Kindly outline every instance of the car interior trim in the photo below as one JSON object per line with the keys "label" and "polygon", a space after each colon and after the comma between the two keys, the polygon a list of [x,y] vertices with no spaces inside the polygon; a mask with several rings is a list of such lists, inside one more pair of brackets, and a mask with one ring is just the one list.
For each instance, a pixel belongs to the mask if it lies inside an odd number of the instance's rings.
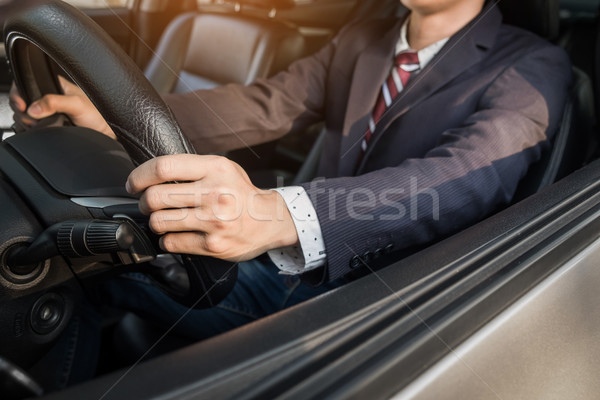
{"label": "car interior trim", "polygon": [[[596,241],[490,322],[397,394],[393,400],[439,398],[451,399],[480,398],[488,396],[503,398],[546,398],[550,395],[556,398],[573,398],[580,394],[585,397],[585,393],[597,393],[600,389],[596,373],[597,368],[590,368],[590,361],[600,360],[596,348],[584,332],[600,330],[598,309],[594,300],[600,280],[600,276],[596,261],[600,255],[600,241]],[[556,379],[557,363],[560,364],[560,379]],[[519,363],[513,362],[518,357]]]}
{"label": "car interior trim", "polygon": [[139,200],[135,199],[116,197],[72,197],[70,200],[74,203],[80,206],[91,208],[103,208],[125,204],[137,204]]}

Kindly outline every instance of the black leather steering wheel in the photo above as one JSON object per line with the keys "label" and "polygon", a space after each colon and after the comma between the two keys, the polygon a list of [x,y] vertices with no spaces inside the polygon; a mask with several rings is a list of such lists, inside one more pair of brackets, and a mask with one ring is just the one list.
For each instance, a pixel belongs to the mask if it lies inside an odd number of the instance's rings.
{"label": "black leather steering wheel", "polygon": [[[94,22],[76,8],[61,1],[55,0],[31,7],[8,18],[4,27],[6,49],[16,85],[29,102],[51,92],[57,93],[56,71],[49,70],[50,63],[40,61],[47,57],[60,67],[65,74],[84,91],[108,123],[133,161],[138,164],[157,156],[182,153],[195,153],[194,149],[184,136],[171,111],[127,54]],[[188,274],[190,286],[188,293],[171,293],[178,301],[189,306],[206,307],[215,305],[231,290],[237,275],[237,268],[230,263],[205,257],[184,256],[184,264]]]}
{"label": "black leather steering wheel", "polygon": [[40,65],[31,65],[26,49],[33,45],[49,56],[87,95],[106,120],[134,161],[139,164],[153,157],[162,155],[195,152],[182,133],[172,113],[135,64],[113,40],[94,22],[74,7],[60,1],[51,1],[43,5],[32,7],[8,19],[4,27],[7,52],[17,86],[25,95],[44,94],[34,78]]}

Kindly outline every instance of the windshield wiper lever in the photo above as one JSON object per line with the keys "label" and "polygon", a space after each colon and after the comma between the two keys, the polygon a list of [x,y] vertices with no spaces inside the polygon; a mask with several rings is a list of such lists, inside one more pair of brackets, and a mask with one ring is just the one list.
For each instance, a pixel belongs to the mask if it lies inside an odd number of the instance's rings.
{"label": "windshield wiper lever", "polygon": [[10,267],[15,268],[36,264],[59,254],[69,258],[77,258],[108,254],[117,254],[129,250],[131,261],[136,262],[147,261],[155,257],[154,252],[148,244],[147,236],[131,221],[124,219],[118,220],[75,220],[58,223],[48,228],[33,242],[27,247],[23,246],[18,247],[7,255],[7,263]]}

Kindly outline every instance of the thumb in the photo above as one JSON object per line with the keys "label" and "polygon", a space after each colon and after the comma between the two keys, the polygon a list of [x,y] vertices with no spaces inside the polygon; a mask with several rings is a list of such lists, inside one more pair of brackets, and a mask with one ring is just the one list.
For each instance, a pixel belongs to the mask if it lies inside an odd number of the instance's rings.
{"label": "thumb", "polygon": [[78,106],[80,103],[79,98],[71,96],[49,94],[31,104],[26,112],[32,117],[38,119],[44,118],[52,115],[56,113],[65,113],[69,115],[78,112]]}
{"label": "thumb", "polygon": [[53,114],[53,112],[49,112],[46,108],[45,110],[44,107],[42,103],[42,100],[39,100],[32,103],[27,110],[27,114],[32,117],[36,119],[40,119]]}

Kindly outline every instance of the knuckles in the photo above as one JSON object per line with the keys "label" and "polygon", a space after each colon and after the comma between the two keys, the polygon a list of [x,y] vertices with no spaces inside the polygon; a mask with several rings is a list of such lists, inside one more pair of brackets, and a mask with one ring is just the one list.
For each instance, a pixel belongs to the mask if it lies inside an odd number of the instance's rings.
{"label": "knuckles", "polygon": [[221,235],[209,234],[204,236],[204,248],[207,253],[217,256],[224,254],[228,249],[226,241],[219,236]]}
{"label": "knuckles", "polygon": [[165,251],[170,252],[180,252],[182,251],[178,248],[178,244],[179,242],[176,237],[176,236],[172,234],[167,234],[169,235],[164,235],[161,239],[161,246]]}
{"label": "knuckles", "polygon": [[175,161],[170,157],[160,157],[155,159],[154,168],[154,173],[157,178],[162,181],[168,181],[173,180],[173,174],[175,167]]}
{"label": "knuckles", "polygon": [[58,100],[57,96],[53,95],[47,95],[41,98],[39,102],[39,103],[42,108],[45,112],[51,112],[55,110],[56,110],[58,104]]}
{"label": "knuckles", "polygon": [[155,212],[150,215],[149,221],[149,225],[152,231],[158,234],[164,233],[167,231],[165,222],[161,214]]}
{"label": "knuckles", "polygon": [[218,206],[223,207],[230,207],[236,204],[236,195],[232,189],[224,186],[219,186],[213,189],[213,200]]}
{"label": "knuckles", "polygon": [[227,171],[229,167],[230,162],[226,157],[220,156],[213,156],[210,160],[211,165],[211,169],[212,169],[216,172],[222,173]]}
{"label": "knuckles", "polygon": [[141,203],[140,201],[140,206],[141,211],[146,213],[161,209],[164,207],[162,196],[159,186],[152,186],[145,190]]}
{"label": "knuckles", "polygon": [[225,157],[221,156],[213,156],[209,159],[210,165],[210,170],[216,175],[214,176],[230,177],[233,175],[238,175],[237,167],[236,169],[237,164]]}
{"label": "knuckles", "polygon": [[215,217],[211,222],[214,231],[227,231],[230,225],[230,222],[222,219],[218,218]]}

